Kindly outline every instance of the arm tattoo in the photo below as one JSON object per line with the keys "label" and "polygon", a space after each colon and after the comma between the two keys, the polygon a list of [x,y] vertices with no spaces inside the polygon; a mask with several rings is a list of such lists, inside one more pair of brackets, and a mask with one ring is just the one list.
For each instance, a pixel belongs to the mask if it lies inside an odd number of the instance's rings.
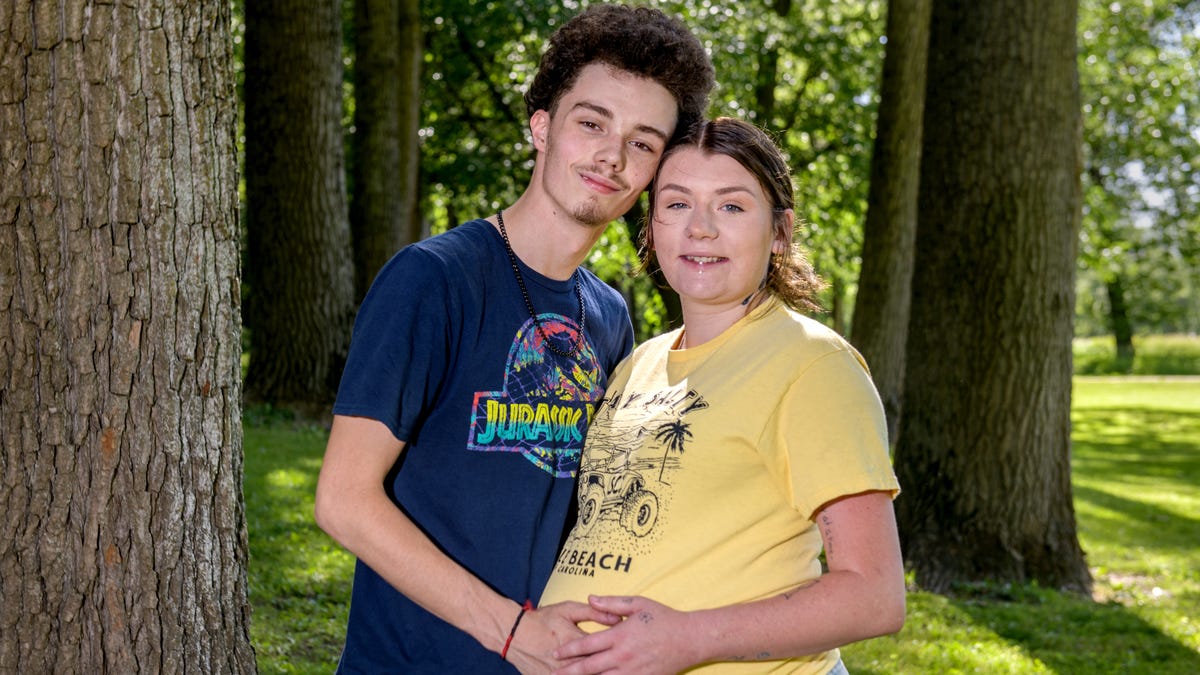
{"label": "arm tattoo", "polygon": [[833,521],[827,513],[821,513],[820,518],[825,541],[825,550],[827,555],[832,554],[834,546]]}

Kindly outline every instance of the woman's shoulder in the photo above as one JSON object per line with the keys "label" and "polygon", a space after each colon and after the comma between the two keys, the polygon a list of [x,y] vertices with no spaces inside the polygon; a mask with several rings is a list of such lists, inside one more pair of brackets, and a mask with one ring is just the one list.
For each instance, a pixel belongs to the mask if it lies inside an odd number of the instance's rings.
{"label": "woman's shoulder", "polygon": [[805,357],[810,360],[835,353],[845,353],[861,363],[863,359],[851,342],[831,327],[814,318],[786,307],[781,307],[776,311],[771,313],[768,318],[772,328],[772,340],[779,350],[786,352],[792,358]]}

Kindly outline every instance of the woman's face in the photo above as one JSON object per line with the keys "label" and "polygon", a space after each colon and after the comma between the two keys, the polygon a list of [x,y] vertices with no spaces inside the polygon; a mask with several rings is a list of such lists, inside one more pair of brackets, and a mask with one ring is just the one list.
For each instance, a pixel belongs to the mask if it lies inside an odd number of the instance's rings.
{"label": "woman's face", "polygon": [[[764,278],[772,251],[781,252],[786,244],[776,236],[771,205],[757,179],[735,159],[721,154],[707,154],[696,148],[686,148],[673,153],[662,166],[655,184],[655,205],[651,224],[655,255],[669,284],[680,296],[685,308],[703,306],[718,310],[735,308],[759,288]],[[789,210],[784,216],[790,220],[793,215]]]}

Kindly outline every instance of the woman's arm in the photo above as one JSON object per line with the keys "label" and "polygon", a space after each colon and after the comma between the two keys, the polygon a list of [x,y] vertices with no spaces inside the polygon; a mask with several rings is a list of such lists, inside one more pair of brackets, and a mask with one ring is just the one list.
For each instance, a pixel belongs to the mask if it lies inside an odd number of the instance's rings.
{"label": "woman's arm", "polygon": [[677,611],[646,598],[613,596],[590,598],[593,608],[625,617],[619,625],[567,643],[554,652],[560,659],[582,658],[555,672],[564,675],[585,675],[591,673],[676,673],[693,665],[714,661],[749,661],[772,660],[818,653],[856,641],[899,631],[904,622],[905,606],[904,573],[890,492],[872,491],[838,499],[819,508],[816,518],[824,543],[828,572],[804,586],[765,600],[690,612]]}

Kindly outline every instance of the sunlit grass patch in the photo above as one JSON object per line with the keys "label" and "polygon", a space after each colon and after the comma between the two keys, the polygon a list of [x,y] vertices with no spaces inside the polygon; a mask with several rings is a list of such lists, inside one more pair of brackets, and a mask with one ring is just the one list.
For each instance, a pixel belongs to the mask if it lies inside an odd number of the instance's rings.
{"label": "sunlit grass patch", "polygon": [[313,494],[327,435],[323,428],[294,422],[285,414],[261,408],[247,411],[244,447],[246,458],[245,492],[251,556],[249,578],[252,609],[251,633],[260,673],[333,673],[343,643],[354,558],[322,532],[313,521]]}

